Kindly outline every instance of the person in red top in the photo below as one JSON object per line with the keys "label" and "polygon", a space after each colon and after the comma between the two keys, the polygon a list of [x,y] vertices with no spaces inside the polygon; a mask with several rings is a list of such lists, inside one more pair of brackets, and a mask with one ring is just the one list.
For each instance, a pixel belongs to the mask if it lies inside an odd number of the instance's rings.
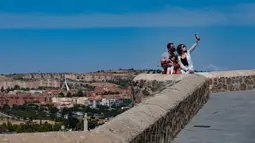
{"label": "person in red top", "polygon": [[170,55],[169,60],[169,64],[167,70],[167,74],[180,74],[181,73],[180,66],[178,62],[178,57],[173,53],[174,54]]}

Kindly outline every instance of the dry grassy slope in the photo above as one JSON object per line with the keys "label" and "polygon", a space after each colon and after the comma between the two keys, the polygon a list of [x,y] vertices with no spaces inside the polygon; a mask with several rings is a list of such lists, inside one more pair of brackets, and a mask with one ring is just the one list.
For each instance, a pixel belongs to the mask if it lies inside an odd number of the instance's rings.
{"label": "dry grassy slope", "polygon": [[5,76],[0,75],[0,80],[9,80],[11,79]]}

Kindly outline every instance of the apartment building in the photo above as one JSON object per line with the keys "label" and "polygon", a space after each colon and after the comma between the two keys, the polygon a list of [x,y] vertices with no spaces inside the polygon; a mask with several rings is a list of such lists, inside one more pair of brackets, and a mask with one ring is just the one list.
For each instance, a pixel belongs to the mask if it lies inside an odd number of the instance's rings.
{"label": "apartment building", "polygon": [[4,95],[0,96],[0,107],[3,107],[3,105],[8,104],[9,106],[18,105],[22,105],[26,103],[27,102],[47,102],[51,100],[51,97],[50,96],[40,95],[42,94],[35,95],[31,95],[23,94],[25,95],[20,94],[22,95]]}
{"label": "apartment building", "polygon": [[61,84],[59,80],[45,79],[47,80],[30,80],[26,81],[14,80],[4,80],[0,81],[0,87],[3,87],[5,89],[9,88],[13,88],[16,85],[20,86],[22,88],[34,88],[45,87],[49,87],[60,88]]}

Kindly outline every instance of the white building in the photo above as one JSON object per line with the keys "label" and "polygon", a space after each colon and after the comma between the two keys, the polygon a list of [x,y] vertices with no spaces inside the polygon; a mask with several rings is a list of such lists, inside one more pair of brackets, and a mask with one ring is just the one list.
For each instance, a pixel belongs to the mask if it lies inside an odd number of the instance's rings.
{"label": "white building", "polygon": [[52,102],[56,103],[58,105],[70,105],[75,103],[75,102],[72,98],[58,97],[52,97]]}
{"label": "white building", "polygon": [[101,105],[108,106],[109,107],[116,103],[117,99],[111,99],[103,98],[101,101]]}
{"label": "white building", "polygon": [[77,102],[76,103],[80,105],[88,105],[88,101],[87,103],[88,99],[87,97],[80,97],[76,99]]}

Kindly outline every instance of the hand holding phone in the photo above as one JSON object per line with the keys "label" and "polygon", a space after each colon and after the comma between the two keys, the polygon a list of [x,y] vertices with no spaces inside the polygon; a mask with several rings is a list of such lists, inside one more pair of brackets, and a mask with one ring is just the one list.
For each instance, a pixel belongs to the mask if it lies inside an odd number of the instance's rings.
{"label": "hand holding phone", "polygon": [[196,34],[195,33],[195,38],[199,41],[200,41],[200,37]]}

